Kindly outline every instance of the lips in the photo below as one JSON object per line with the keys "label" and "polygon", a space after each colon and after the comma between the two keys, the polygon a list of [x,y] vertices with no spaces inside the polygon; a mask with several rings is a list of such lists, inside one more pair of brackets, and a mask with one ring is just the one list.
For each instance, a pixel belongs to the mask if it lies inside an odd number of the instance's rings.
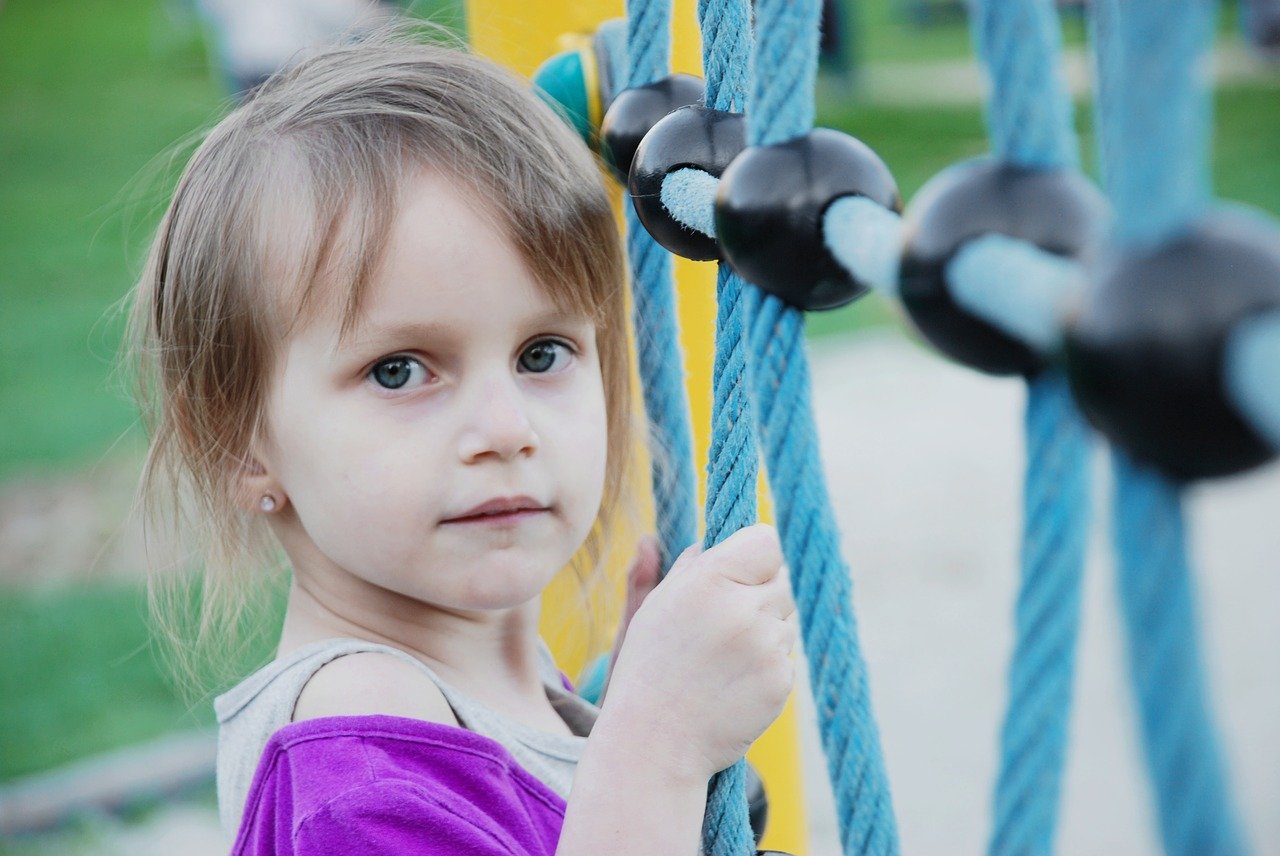
{"label": "lips", "polygon": [[547,506],[528,496],[518,496],[514,497],[501,497],[489,500],[459,514],[445,519],[444,523],[494,521],[506,519],[515,519],[547,511]]}

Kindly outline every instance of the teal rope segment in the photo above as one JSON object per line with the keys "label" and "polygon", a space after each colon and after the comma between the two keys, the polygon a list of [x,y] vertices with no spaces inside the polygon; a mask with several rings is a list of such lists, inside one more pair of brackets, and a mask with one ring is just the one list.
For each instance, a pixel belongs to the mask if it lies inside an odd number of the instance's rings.
{"label": "teal rope segment", "polygon": [[1054,6],[1047,0],[970,0],[972,36],[991,78],[993,94],[986,107],[992,149],[999,158],[1030,167],[1076,166],[1079,157],[1072,122],[1072,104],[1059,65],[1061,50],[1061,33]]}
{"label": "teal rope segment", "polygon": [[[1131,679],[1135,690],[1146,760],[1155,795],[1160,833],[1167,854],[1234,854],[1247,852],[1230,791],[1207,698],[1198,638],[1180,491],[1163,477],[1114,453],[1113,521],[1121,607],[1127,630]],[[1114,238],[1121,247],[1139,248],[1177,233],[1202,212],[1208,201],[1208,93],[1198,71],[1209,47],[1216,5],[1210,0],[1130,0],[1122,8],[1116,0],[1097,0],[1091,5],[1100,83],[1097,107],[1104,175],[1117,213]]]}
{"label": "teal rope segment", "polygon": [[811,130],[815,116],[813,94],[817,71],[821,3],[813,0],[758,0],[755,5],[755,30],[757,34],[753,54],[753,72],[748,104],[748,141],[750,145],[767,145],[784,142],[804,135]]}
{"label": "teal rope segment", "polygon": [[713,367],[712,429],[708,466],[708,481],[705,513],[706,531],[704,542],[706,547],[714,546],[737,530],[755,522],[757,514],[756,493],[758,474],[758,458],[747,391],[745,341],[740,303],[744,283],[725,266],[720,266],[717,276],[717,296],[716,344]]}
{"label": "teal rope segment", "polygon": [[1027,444],[1027,476],[1024,486],[1024,523],[1021,553],[1022,578],[1015,612],[1016,637],[1009,675],[1009,699],[1000,739],[1001,761],[994,801],[994,827],[988,850],[990,854],[1051,854],[1057,821],[1067,745],[1089,516],[1090,431],[1075,407],[1065,376],[1050,370],[1029,383],[1025,425]]}
{"label": "teal rope segment", "polygon": [[699,0],[697,9],[702,38],[702,59],[706,88],[705,107],[730,113],[743,111],[749,68],[744,47],[751,44],[750,11],[745,0]]}
{"label": "teal rope segment", "polygon": [[625,83],[628,88],[642,86],[660,79],[668,73],[670,65],[670,36],[671,0],[627,0],[626,6],[627,20],[627,47],[629,68]]}
{"label": "teal rope segment", "polygon": [[[784,553],[787,560],[837,812],[844,854],[897,854],[899,843],[878,731],[871,709],[868,675],[858,641],[849,570],[839,551],[839,539],[821,464],[812,412],[802,313],[753,287],[743,292],[749,339],[748,360],[755,409]],[[816,76],[820,3],[813,0],[758,0],[755,6],[754,66],[747,113],[749,145],[767,145],[801,137],[811,129],[814,113],[812,92]]]}
{"label": "teal rope segment", "polygon": [[1053,353],[1061,344],[1060,319],[1068,307],[1083,291],[1084,275],[1078,262],[1042,250],[1031,243],[992,233],[967,242],[947,265],[945,273],[955,302],[966,310],[1042,353]]}
{"label": "teal rope segment", "polygon": [[[685,373],[678,331],[678,315],[670,256],[645,230],[632,206],[625,207],[628,260],[632,274],[633,322],[652,456],[651,478],[662,573],[666,573],[677,556],[697,539],[697,500],[691,422],[685,386]],[[628,3],[626,61],[628,86],[645,85],[666,75],[669,64],[670,0],[632,0]]]}
{"label": "teal rope segment", "polygon": [[1274,382],[1280,373],[1280,310],[1249,317],[1229,334],[1224,351],[1223,375],[1228,395],[1256,432],[1271,443],[1274,448],[1280,449],[1280,386]]}
{"label": "teal rope segment", "polygon": [[[717,273],[717,314],[713,379],[712,429],[708,468],[705,546],[710,547],[757,519],[756,490],[759,469],[746,380],[746,359],[741,307],[742,281],[722,264]],[[755,853],[745,789],[745,762],[741,760],[712,778],[703,828],[704,847],[710,856],[738,856]]]}
{"label": "teal rope segment", "polygon": [[643,397],[648,421],[652,462],[651,478],[660,551],[660,567],[664,575],[682,551],[697,540],[697,486],[693,460],[692,428],[685,384],[685,370],[678,332],[678,313],[673,282],[671,256],[647,233],[631,205],[626,207],[627,248],[633,277],[633,317]]}
{"label": "teal rope segment", "polygon": [[[1020,586],[1015,609],[1016,638],[1009,669],[1009,694],[1001,734],[1001,760],[993,800],[993,832],[987,848],[990,854],[1051,854],[1066,758],[1084,560],[1089,521],[1089,434],[1074,405],[1064,377],[1051,371],[1029,382],[1024,430],[1027,448]],[[993,84],[986,111],[991,144],[996,157],[1029,168],[1070,168],[1078,165],[1078,148],[1073,129],[1071,102],[1059,68],[1062,35],[1052,0],[971,0],[973,37]],[[1019,242],[987,240],[971,248],[949,268],[961,304],[1000,304],[1003,318],[1012,321],[1044,351],[1055,346],[1059,334],[1055,309],[1072,287],[1071,266],[1065,264],[1060,276],[1048,276],[1040,253],[1027,253]],[[1011,292],[986,290],[982,282],[1018,283]]]}
{"label": "teal rope segment", "polygon": [[[746,360],[741,303],[743,284],[727,265],[719,265],[717,277],[717,314],[713,371],[712,425],[705,514],[706,530],[705,543],[709,547],[757,519],[756,490],[758,479],[758,458],[746,377]],[[748,71],[746,46],[751,42],[750,11],[746,0],[699,0],[697,13],[702,36],[706,107],[726,111],[741,111]],[[703,828],[704,849],[711,856],[749,856],[755,849],[745,789],[745,761],[740,760],[711,780]]]}
{"label": "teal rope segment", "polygon": [[1144,752],[1156,791],[1160,833],[1165,852],[1174,856],[1243,854],[1249,851],[1240,831],[1206,698],[1192,578],[1189,566],[1180,492],[1159,474],[1134,463],[1118,451],[1113,456],[1115,547],[1119,562],[1119,598],[1128,636],[1129,669],[1137,698]]}
{"label": "teal rope segment", "polygon": [[1217,4],[1211,0],[1130,0],[1120,7],[1115,0],[1097,0],[1095,30],[1101,78],[1109,79],[1098,98],[1099,125],[1106,128],[1104,142],[1107,184],[1116,212],[1116,236],[1122,243],[1154,243],[1177,232],[1204,210],[1210,198],[1209,157],[1211,106],[1203,64],[1214,32]]}
{"label": "teal rope segment", "polygon": [[839,540],[818,448],[818,439],[811,406],[811,385],[804,347],[804,324],[801,312],[753,288],[746,291],[753,397],[783,549],[789,567],[822,740],[835,799],[844,854],[897,854],[899,843],[877,725],[872,714],[867,669],[860,650],[849,569],[839,551]]}

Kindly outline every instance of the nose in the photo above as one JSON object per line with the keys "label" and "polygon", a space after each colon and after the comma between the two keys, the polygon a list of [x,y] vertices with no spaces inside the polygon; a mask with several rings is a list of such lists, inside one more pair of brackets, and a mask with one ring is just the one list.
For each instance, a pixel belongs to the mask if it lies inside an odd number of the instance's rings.
{"label": "nose", "polygon": [[508,460],[534,452],[540,444],[528,411],[528,403],[513,379],[502,379],[476,385],[467,403],[467,416],[459,441],[460,458],[467,463],[479,462],[487,459]]}

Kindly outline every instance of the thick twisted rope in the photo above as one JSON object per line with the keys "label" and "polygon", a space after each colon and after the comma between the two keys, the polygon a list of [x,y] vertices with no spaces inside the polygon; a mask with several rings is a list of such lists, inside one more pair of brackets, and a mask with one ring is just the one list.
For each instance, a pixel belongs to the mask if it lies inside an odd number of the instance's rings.
{"label": "thick twisted rope", "polygon": [[[1162,841],[1169,854],[1233,854],[1246,852],[1207,703],[1179,490],[1160,475],[1116,452],[1113,456],[1114,490],[1113,513],[1120,602],[1128,633],[1129,665],[1138,705],[1145,756],[1155,792]],[[1100,84],[1098,106],[1104,173],[1117,213],[1116,241],[1139,247],[1176,233],[1202,212],[1210,196],[1207,167],[1208,97],[1198,71],[1212,33],[1215,4],[1206,0],[1130,0],[1121,15],[1115,0],[1099,0],[1092,5]]]}
{"label": "thick twisted rope", "polygon": [[1195,610],[1193,582],[1188,562],[1180,492],[1160,475],[1116,452],[1113,459],[1115,486],[1114,534],[1119,570],[1120,605],[1128,633],[1128,665],[1138,701],[1144,752],[1157,799],[1161,839],[1168,854],[1238,854],[1248,852],[1237,822],[1208,706]]}
{"label": "thick twisted rope", "polygon": [[[746,379],[746,360],[741,301],[743,282],[723,263],[717,271],[717,313],[713,375],[712,430],[708,470],[705,544],[711,546],[756,519],[756,487],[758,479],[758,453],[755,443]],[[707,108],[726,111],[742,111],[748,68],[745,49],[751,42],[750,13],[746,0],[700,0],[698,7]],[[741,760],[712,778],[703,825],[704,850],[711,856],[742,856],[754,853],[754,842],[745,790],[745,761]]]}
{"label": "thick twisted rope", "polygon": [[1029,384],[1025,428],[1027,451],[1020,586],[1015,611],[1015,644],[1009,672],[1009,695],[1000,739],[1001,759],[994,797],[994,826],[988,848],[990,854],[1051,854],[1066,756],[1088,520],[1090,434],[1076,408],[1063,375],[1050,370]]}
{"label": "thick twisted rope", "polygon": [[[632,276],[633,320],[645,408],[650,428],[650,446],[653,458],[651,476],[663,574],[679,554],[697,539],[697,502],[691,424],[685,384],[685,374],[678,332],[678,315],[669,253],[656,243],[641,224],[632,206],[626,205],[627,250]],[[629,86],[645,85],[666,75],[669,63],[670,0],[633,0],[628,5],[626,80]]]}
{"label": "thick twisted rope", "polygon": [[1072,128],[1071,103],[1060,70],[1061,34],[1054,4],[1045,0],[1014,0],[1005,3],[994,0],[971,0],[971,27],[978,52],[985,64],[992,82],[992,94],[987,103],[987,119],[993,152],[998,158],[1028,167],[1077,166],[1078,148]]}
{"label": "thick twisted rope", "polygon": [[[1009,673],[1009,695],[1000,739],[1001,761],[994,796],[993,830],[987,851],[992,854],[1051,854],[1065,764],[1089,511],[1089,433],[1072,400],[1065,378],[1055,369],[1030,382],[1024,427],[1027,447],[1020,587],[1015,610],[1016,637]],[[1079,161],[1068,93],[1057,66],[1061,51],[1061,33],[1052,0],[974,0],[972,12],[973,37],[993,83],[987,113],[992,150],[1000,159],[1031,168],[1074,168]]]}
{"label": "thick twisted rope", "polygon": [[[849,571],[839,551],[839,540],[819,455],[817,433],[813,419],[802,313],[751,286],[743,294],[749,326],[748,359],[755,407],[783,549],[789,565],[822,738],[835,798],[843,849],[845,854],[889,854],[898,852],[898,838],[877,728],[871,710],[867,673],[858,642]],[[805,135],[812,125],[820,4],[811,0],[757,0],[752,87],[748,101],[748,143],[763,146]]]}
{"label": "thick twisted rope", "polygon": [[753,288],[745,294],[751,321],[750,338],[754,399],[784,553],[788,561],[822,741],[835,800],[844,854],[897,854],[898,838],[877,730],[871,709],[867,670],[859,649],[849,570],[840,553],[837,532],[818,449],[818,438],[811,411],[809,370],[804,354],[803,315],[780,301]]}
{"label": "thick twisted rope", "polygon": [[1097,105],[1105,182],[1116,213],[1115,238],[1122,244],[1152,244],[1182,229],[1203,211],[1211,197],[1208,167],[1210,105],[1203,66],[1214,29],[1216,2],[1207,0],[1127,0],[1121,15],[1116,0],[1100,0],[1091,6],[1097,48],[1099,89]]}
{"label": "thick twisted rope", "polygon": [[[722,265],[717,276],[718,305],[715,360],[713,375],[712,436],[708,468],[705,545],[712,546],[739,529],[755,522],[758,461],[746,384],[746,366],[741,306],[742,282]],[[745,762],[741,760],[712,778],[703,828],[704,849],[711,856],[741,856],[754,853],[754,843],[745,789]]]}

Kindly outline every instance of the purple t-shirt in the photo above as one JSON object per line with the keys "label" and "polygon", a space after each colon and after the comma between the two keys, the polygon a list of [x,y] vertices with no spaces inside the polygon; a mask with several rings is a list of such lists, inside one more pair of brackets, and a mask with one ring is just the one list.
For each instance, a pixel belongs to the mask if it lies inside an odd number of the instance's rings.
{"label": "purple t-shirt", "polygon": [[565,801],[522,767],[496,741],[458,727],[393,716],[374,715],[312,719],[287,725],[269,738],[253,780],[232,854],[249,856],[372,853],[466,856],[537,856],[554,854],[564,819]]}

